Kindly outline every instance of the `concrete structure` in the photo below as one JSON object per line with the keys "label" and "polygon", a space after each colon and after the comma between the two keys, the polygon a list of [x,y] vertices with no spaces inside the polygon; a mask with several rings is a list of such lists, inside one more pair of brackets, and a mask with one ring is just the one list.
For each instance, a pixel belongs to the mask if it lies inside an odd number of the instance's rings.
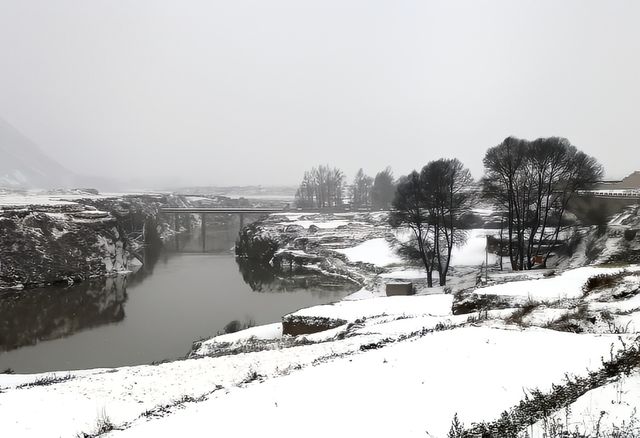
{"label": "concrete structure", "polygon": [[394,283],[386,283],[386,296],[410,295],[414,295],[415,293],[412,282],[398,282]]}

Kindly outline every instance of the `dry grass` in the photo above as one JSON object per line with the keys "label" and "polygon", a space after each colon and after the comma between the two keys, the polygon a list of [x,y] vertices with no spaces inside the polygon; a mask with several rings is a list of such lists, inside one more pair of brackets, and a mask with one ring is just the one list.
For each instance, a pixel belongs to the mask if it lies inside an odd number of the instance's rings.
{"label": "dry grass", "polygon": [[504,321],[509,324],[514,324],[524,326],[523,319],[528,315],[532,313],[535,309],[539,307],[541,303],[533,300],[529,300],[510,315]]}

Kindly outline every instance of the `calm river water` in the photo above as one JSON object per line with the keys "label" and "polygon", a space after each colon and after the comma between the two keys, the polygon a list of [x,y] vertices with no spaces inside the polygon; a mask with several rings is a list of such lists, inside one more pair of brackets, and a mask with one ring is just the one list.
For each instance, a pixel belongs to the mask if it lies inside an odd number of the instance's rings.
{"label": "calm river water", "polygon": [[257,267],[237,262],[231,250],[238,229],[228,228],[207,234],[206,252],[202,254],[202,242],[195,237],[188,237],[177,244],[172,244],[159,254],[147,254],[144,268],[133,274],[65,288],[53,287],[0,296],[0,371],[10,368],[18,373],[24,373],[144,364],[183,356],[188,353],[194,340],[247,326],[279,321],[282,315],[300,308],[336,301],[359,288],[350,284],[336,284],[334,280],[300,275],[281,280],[273,277],[273,273]]}

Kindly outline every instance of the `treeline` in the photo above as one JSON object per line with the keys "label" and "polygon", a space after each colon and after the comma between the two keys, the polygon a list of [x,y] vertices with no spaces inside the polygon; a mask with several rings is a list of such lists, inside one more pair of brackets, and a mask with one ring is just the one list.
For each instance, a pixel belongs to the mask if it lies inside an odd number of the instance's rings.
{"label": "treeline", "polygon": [[389,167],[372,178],[359,169],[351,185],[347,183],[341,170],[323,165],[315,167],[305,173],[296,195],[296,206],[304,208],[327,208],[350,204],[354,207],[368,207],[391,210],[389,221],[393,227],[408,227],[413,233],[413,239],[404,252],[423,264],[427,272],[428,285],[432,287],[434,272],[438,274],[439,285],[445,285],[451,262],[453,248],[465,242],[465,222],[471,215],[473,205],[482,200],[492,205],[501,222],[499,253],[508,255],[512,270],[524,270],[546,265],[548,259],[561,240],[569,203],[579,189],[589,189],[603,177],[603,169],[596,159],[579,150],[566,139],[558,137],[542,138],[531,141],[509,137],[498,145],[487,150],[483,160],[484,175],[478,184],[474,181],[468,169],[457,159],[442,159],[429,162],[419,171],[414,171],[395,180]]}
{"label": "treeline", "polygon": [[329,208],[342,206],[348,204],[355,208],[366,207],[378,209],[388,209],[391,205],[396,188],[392,170],[388,167],[380,172],[374,178],[367,176],[361,168],[355,176],[352,184],[348,184],[344,174],[340,169],[326,165],[319,165],[305,172],[295,196],[295,203],[298,208]]}

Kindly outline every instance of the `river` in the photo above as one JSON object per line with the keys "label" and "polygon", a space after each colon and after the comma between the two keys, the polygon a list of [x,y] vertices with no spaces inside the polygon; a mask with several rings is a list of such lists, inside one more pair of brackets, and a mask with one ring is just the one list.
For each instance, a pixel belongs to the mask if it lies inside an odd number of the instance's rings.
{"label": "river", "polygon": [[235,331],[243,327],[279,321],[282,315],[301,308],[336,301],[359,288],[355,285],[340,283],[333,279],[298,274],[283,278],[275,277],[271,270],[237,261],[231,249],[237,232],[237,227],[229,226],[207,233],[206,251],[202,252],[202,243],[198,236],[187,236],[158,252],[147,252],[144,265],[137,273],[66,287],[50,287],[0,295],[0,372],[8,368],[18,373],[71,370],[143,364],[182,357],[188,353],[193,341],[220,333]]}

